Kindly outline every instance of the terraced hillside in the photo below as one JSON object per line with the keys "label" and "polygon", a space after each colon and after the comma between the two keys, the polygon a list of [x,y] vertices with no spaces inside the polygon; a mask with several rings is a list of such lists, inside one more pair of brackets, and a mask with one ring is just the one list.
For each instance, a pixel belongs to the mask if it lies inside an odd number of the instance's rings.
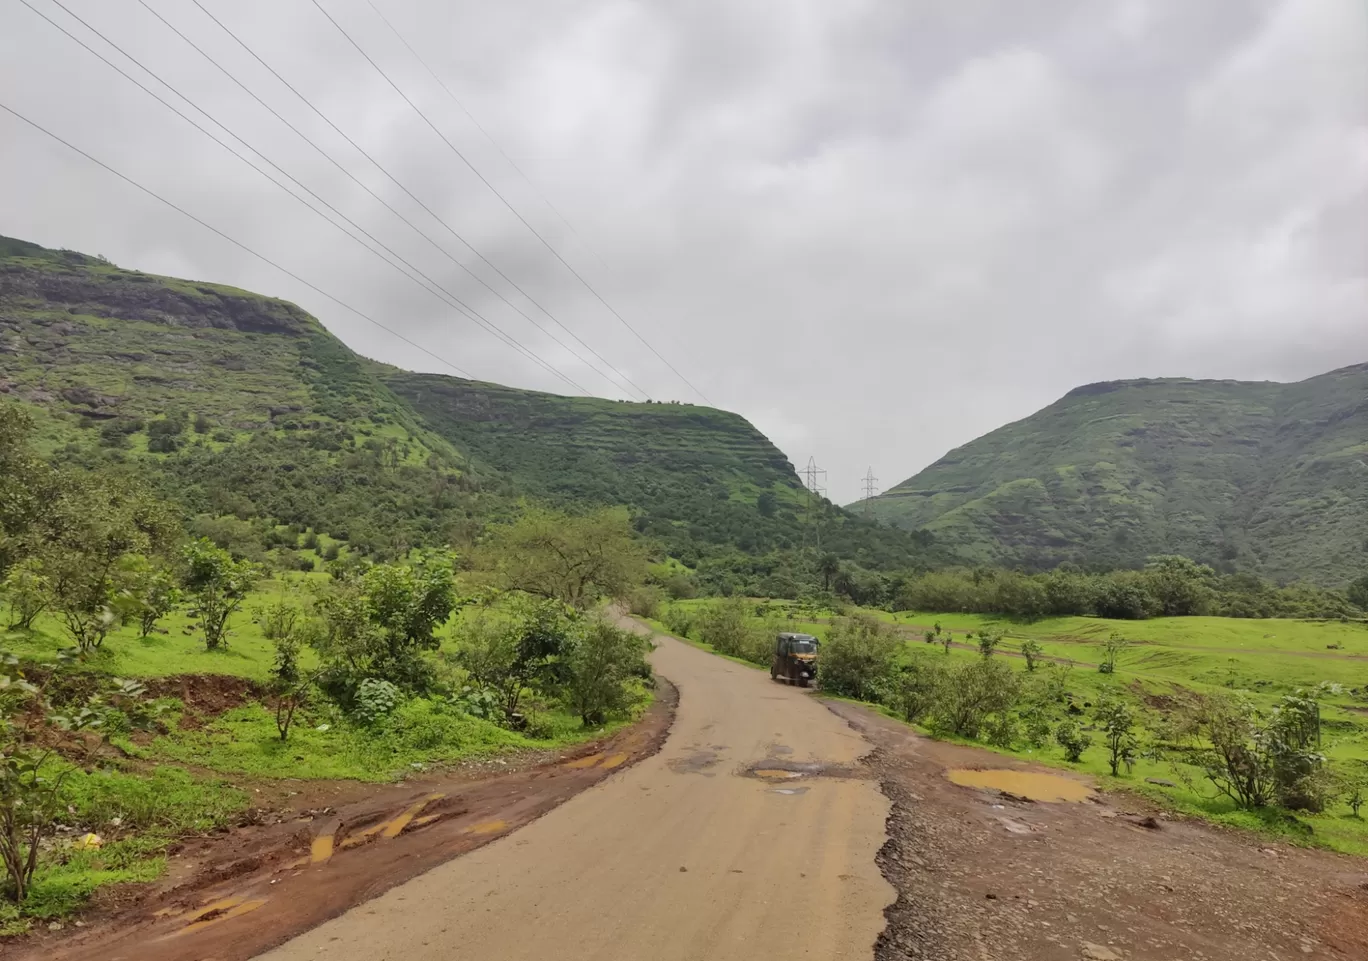
{"label": "terraced hillside", "polygon": [[[806,494],[788,459],[763,434],[738,414],[692,405],[617,401],[533,392],[435,374],[417,374],[377,365],[381,380],[416,410],[431,428],[482,465],[514,480],[520,490],[560,503],[625,504],[637,509],[639,529],[665,542],[677,556],[696,556],[713,544],[755,553],[816,542],[804,529]],[[872,567],[918,564],[929,553],[903,532],[867,523],[829,505],[824,505],[823,546]]]}
{"label": "terraced hillside", "polygon": [[1077,388],[1049,407],[960,447],[874,501],[875,515],[910,529],[926,528],[979,561],[1044,567],[1070,560],[1100,566],[1134,564],[1155,553],[1181,553],[1222,566],[1284,579],[1302,577],[1337,586],[1368,568],[1368,363],[1291,384],[1170,379],[1109,382]]}

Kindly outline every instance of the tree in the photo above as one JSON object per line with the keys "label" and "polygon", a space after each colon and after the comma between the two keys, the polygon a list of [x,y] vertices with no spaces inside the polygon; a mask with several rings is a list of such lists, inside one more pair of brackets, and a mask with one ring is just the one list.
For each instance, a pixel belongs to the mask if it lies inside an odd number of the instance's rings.
{"label": "tree", "polygon": [[156,564],[144,555],[136,554],[125,557],[120,565],[119,580],[120,588],[115,600],[115,609],[122,619],[135,618],[139,625],[140,637],[148,637],[155,628],[158,621],[173,610],[180,600],[180,591],[171,571]]}
{"label": "tree", "polygon": [[523,696],[530,687],[544,685],[553,681],[574,614],[558,601],[516,594],[504,599],[500,609],[483,611],[463,622],[457,629],[456,638],[459,662],[480,686],[496,693],[507,727],[519,730],[525,723],[521,710]]}
{"label": "tree", "polygon": [[183,585],[193,598],[199,615],[207,649],[212,651],[226,645],[226,630],[229,619],[239,608],[259,577],[258,567],[245,560],[236,560],[226,551],[217,547],[206,538],[199,538],[186,546],[183,552],[185,570]]}
{"label": "tree", "polygon": [[602,597],[619,597],[646,577],[646,553],[634,536],[626,509],[609,508],[585,514],[569,514],[541,508],[528,508],[517,521],[500,531],[490,544],[479,550],[476,560],[503,591],[518,591],[586,609]]}
{"label": "tree", "polygon": [[978,643],[979,653],[986,658],[992,657],[1001,641],[1005,632],[998,630],[981,629],[978,633]]}
{"label": "tree", "polygon": [[55,501],[46,517],[43,541],[36,549],[49,584],[53,607],[80,653],[87,655],[98,649],[118,620],[114,611],[128,557],[161,549],[169,542],[174,526],[163,505],[144,490],[114,477],[70,476],[61,479]]}
{"label": "tree", "polygon": [[818,559],[818,572],[823,580],[823,591],[830,593],[834,579],[841,573],[841,563],[839,557],[833,553],[825,553]]}
{"label": "tree", "polygon": [[1214,569],[1179,555],[1160,555],[1149,558],[1144,571],[1148,591],[1157,601],[1163,616],[1188,616],[1206,613],[1212,601],[1211,584],[1216,577]]}
{"label": "tree", "polygon": [[1118,632],[1112,632],[1103,644],[1103,657],[1098,669],[1100,673],[1111,674],[1115,672],[1117,660],[1123,651],[1129,646],[1130,642]]}
{"label": "tree", "polygon": [[776,511],[778,503],[778,499],[774,492],[766,490],[762,492],[757,499],[757,509],[759,514],[763,517],[768,518],[773,517]]}
{"label": "tree", "polygon": [[39,614],[51,603],[50,585],[42,570],[42,562],[37,558],[30,557],[14,565],[0,584],[0,596],[9,606],[9,629],[29,630]]}
{"label": "tree", "polygon": [[1346,591],[1346,595],[1349,601],[1362,611],[1368,612],[1368,573],[1350,584]]}
{"label": "tree", "polygon": [[1135,620],[1144,619],[1150,616],[1152,608],[1155,604],[1154,598],[1140,585],[1127,578],[1114,574],[1103,579],[1094,596],[1094,607],[1098,616],[1112,619]]}
{"label": "tree", "polygon": [[1020,651],[1026,663],[1027,672],[1034,672],[1038,663],[1041,659],[1043,655],[1043,649],[1039,642],[1030,637],[1021,643]]}
{"label": "tree", "polygon": [[564,654],[566,699],[578,714],[585,726],[601,725],[611,715],[625,713],[632,701],[630,682],[637,677],[649,677],[650,670],[645,657],[650,648],[649,641],[634,632],[619,629],[600,616],[582,619],[571,633]]}
{"label": "tree", "polygon": [[[58,817],[68,809],[62,788],[75,766],[57,762],[58,731],[79,731],[99,725],[103,717],[98,699],[80,698],[67,702],[63,713],[56,712],[43,687],[28,680],[13,655],[0,655],[0,860],[5,872],[4,895],[18,905],[26,899],[41,853],[54,834]],[[135,683],[114,681],[116,688],[137,695],[143,689]],[[47,672],[46,684],[50,685],[59,673],[57,666]]]}
{"label": "tree", "polygon": [[281,600],[267,608],[260,621],[264,636],[274,644],[274,658],[270,674],[270,690],[275,699],[275,719],[280,740],[286,742],[297,711],[306,702],[309,689],[316,677],[306,677],[300,667],[299,658],[302,646],[302,613],[300,609]]}
{"label": "tree", "polygon": [[375,565],[359,576],[340,580],[319,592],[313,605],[317,616],[308,642],[317,651],[324,666],[322,686],[332,696],[349,707],[361,682],[368,678],[384,680],[407,692],[421,692],[431,683],[431,669],[423,654],[441,647],[436,632],[464,601],[456,597],[451,556],[442,552],[430,552],[409,565]]}
{"label": "tree", "polygon": [[49,467],[32,455],[27,444],[33,429],[32,417],[19,404],[0,402],[0,575],[6,574],[13,564],[32,553],[34,539],[41,539],[41,535],[34,536],[35,527],[41,529],[43,519],[50,509],[53,499],[50,492],[55,476]]}
{"label": "tree", "polygon": [[1104,698],[1097,707],[1096,719],[1102,730],[1112,776],[1118,776],[1120,765],[1124,763],[1129,769],[1133,763],[1136,741],[1133,731],[1135,720],[1130,707],[1122,700],[1115,698]]}

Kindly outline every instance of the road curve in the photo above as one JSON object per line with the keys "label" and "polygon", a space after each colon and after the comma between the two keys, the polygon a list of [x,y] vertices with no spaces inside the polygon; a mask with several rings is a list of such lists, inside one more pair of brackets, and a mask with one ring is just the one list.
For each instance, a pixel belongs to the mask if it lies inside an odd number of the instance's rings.
{"label": "road curve", "polygon": [[[863,738],[804,692],[772,683],[767,676],[657,634],[656,669],[680,688],[675,725],[660,753],[582,793],[526,827],[401,885],[259,957],[264,961],[422,961],[466,958],[592,960],[869,959],[894,893],[874,863],[884,839],[888,802],[855,762],[869,749]],[[765,760],[832,765],[833,773],[778,781],[752,775],[747,768]]]}

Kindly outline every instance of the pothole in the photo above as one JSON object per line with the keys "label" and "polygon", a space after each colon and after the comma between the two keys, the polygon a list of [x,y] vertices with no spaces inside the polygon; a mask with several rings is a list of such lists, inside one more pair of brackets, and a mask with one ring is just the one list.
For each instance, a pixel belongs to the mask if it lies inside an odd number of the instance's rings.
{"label": "pothole", "polygon": [[743,776],[752,777],[773,782],[779,782],[818,777],[856,777],[860,775],[851,768],[824,762],[799,762],[780,757],[770,757],[746,766],[737,772]]}
{"label": "pothole", "polygon": [[1063,776],[1027,771],[1003,769],[971,770],[967,768],[947,771],[947,778],[954,783],[962,786],[997,790],[1017,798],[1048,803],[1086,801],[1094,795],[1093,789],[1085,783]]}

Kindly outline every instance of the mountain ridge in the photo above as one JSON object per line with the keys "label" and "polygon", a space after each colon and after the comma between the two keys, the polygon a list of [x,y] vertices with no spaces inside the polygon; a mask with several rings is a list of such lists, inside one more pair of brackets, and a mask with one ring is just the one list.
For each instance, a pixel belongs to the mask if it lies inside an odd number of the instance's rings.
{"label": "mountain ridge", "polygon": [[1133,567],[1151,553],[1184,553],[1220,566],[1283,579],[1303,577],[1339,584],[1368,563],[1368,364],[1357,363],[1295,382],[1142,378],[1083,384],[1042,409],[958,447],[877,498],[869,505],[872,515],[909,529],[927,529],[978,561],[1046,568],[1062,562]]}

